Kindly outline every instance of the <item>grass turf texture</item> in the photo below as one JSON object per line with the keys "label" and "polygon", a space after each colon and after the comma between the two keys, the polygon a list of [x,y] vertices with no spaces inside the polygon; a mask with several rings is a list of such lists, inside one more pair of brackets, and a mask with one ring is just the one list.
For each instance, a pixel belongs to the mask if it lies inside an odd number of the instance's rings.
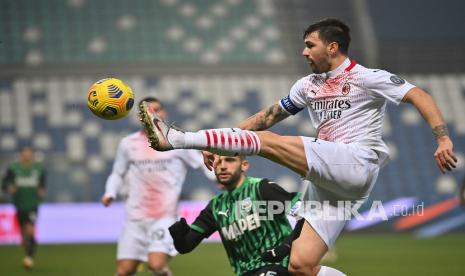
{"label": "grass turf texture", "polygon": [[[343,234],[336,244],[338,257],[336,262],[326,264],[341,270],[349,275],[424,275],[465,275],[465,266],[463,262],[465,255],[465,234],[452,234],[430,239],[416,239],[409,235],[353,234]],[[64,275],[68,276],[77,275],[114,275],[116,245],[43,245],[39,247],[35,268],[31,271],[26,271],[21,267],[22,257],[22,250],[17,246],[0,246],[0,275],[8,276],[35,275]],[[171,265],[174,275],[180,276],[187,275],[216,275],[233,275],[226,256],[221,244],[203,244],[190,254],[178,256],[172,260]],[[145,271],[137,275],[151,275]]]}

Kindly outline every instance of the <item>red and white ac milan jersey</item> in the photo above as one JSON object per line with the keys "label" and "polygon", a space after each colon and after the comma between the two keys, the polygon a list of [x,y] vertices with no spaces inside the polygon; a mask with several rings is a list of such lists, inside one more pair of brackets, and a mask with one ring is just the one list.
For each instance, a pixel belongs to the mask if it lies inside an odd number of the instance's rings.
{"label": "red and white ac milan jersey", "polygon": [[307,107],[313,126],[317,129],[318,138],[323,140],[344,143],[357,143],[377,151],[388,154],[388,149],[382,139],[383,121],[387,100],[398,105],[406,93],[414,86],[401,78],[384,70],[370,69],[355,63],[347,58],[339,67],[332,71],[326,73],[309,75],[297,81],[290,90],[290,94],[280,101],[281,108],[294,115],[305,107]]}
{"label": "red and white ac milan jersey", "polygon": [[107,180],[105,195],[115,198],[118,191],[124,183],[126,190],[128,191],[126,203],[126,218],[132,220],[153,219],[165,217],[176,217],[178,201],[184,180],[189,167],[196,169],[203,165],[203,159],[201,153],[195,150],[186,150],[182,149],[164,152],[158,152],[149,147],[149,143],[144,132],[139,131],[128,136],[122,139],[119,145],[111,174]]}

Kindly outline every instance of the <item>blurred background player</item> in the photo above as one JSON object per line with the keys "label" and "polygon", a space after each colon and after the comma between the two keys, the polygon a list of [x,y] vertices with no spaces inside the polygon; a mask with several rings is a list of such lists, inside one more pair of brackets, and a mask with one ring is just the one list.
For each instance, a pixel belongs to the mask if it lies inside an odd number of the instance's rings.
{"label": "blurred background player", "polygon": [[[231,265],[236,275],[287,275],[288,257],[278,262],[272,263],[263,261],[260,256],[269,248],[280,244],[290,234],[292,230],[284,211],[262,220],[259,216],[266,216],[269,209],[265,208],[265,213],[261,213],[257,203],[271,203],[283,206],[287,204],[294,205],[299,199],[300,193],[289,193],[275,183],[270,182],[266,179],[245,176],[250,164],[243,156],[230,157],[222,156],[215,170],[217,181],[224,186],[224,192],[213,198],[190,227],[184,218],[172,225],[169,229],[174,241],[176,249],[182,254],[192,251],[203,239],[207,238],[217,230],[220,234],[223,245],[227,253]],[[261,205],[269,208],[270,205]]]}
{"label": "blurred background player", "polygon": [[44,168],[41,163],[36,162],[32,147],[25,146],[20,149],[20,157],[19,161],[13,163],[9,166],[3,179],[3,189],[12,196],[14,205],[16,209],[16,215],[20,228],[22,240],[22,244],[25,250],[26,255],[23,260],[23,266],[27,269],[33,268],[34,262],[33,258],[35,254],[37,243],[35,236],[35,225],[37,218],[39,205],[45,196],[45,181],[46,173]]}
{"label": "blurred background player", "polygon": [[[200,152],[193,150],[181,150],[170,152],[158,152],[150,148],[144,131],[138,131],[122,139],[119,145],[111,174],[107,179],[105,193],[101,200],[104,206],[109,206],[116,197],[118,190],[124,187],[127,191],[126,208],[126,217],[123,232],[119,239],[117,253],[117,274],[121,276],[135,274],[140,262],[147,262],[150,270],[156,275],[171,275],[168,265],[169,258],[177,254],[173,246],[171,238],[166,228],[176,221],[179,196],[189,167],[196,169],[202,167],[202,157]],[[162,117],[166,119],[167,113],[160,101],[155,98],[149,97],[142,100],[148,103],[148,108]]]}

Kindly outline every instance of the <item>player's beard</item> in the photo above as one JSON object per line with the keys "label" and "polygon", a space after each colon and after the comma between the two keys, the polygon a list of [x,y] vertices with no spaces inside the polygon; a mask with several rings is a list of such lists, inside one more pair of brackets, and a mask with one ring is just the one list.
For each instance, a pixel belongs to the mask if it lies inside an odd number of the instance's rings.
{"label": "player's beard", "polygon": [[312,70],[313,73],[318,74],[324,73],[328,72],[330,68],[330,64],[326,58],[321,58],[318,62],[314,62],[316,61],[312,59],[308,59],[308,61]]}
{"label": "player's beard", "polygon": [[239,169],[233,172],[228,179],[224,180],[221,180],[217,175],[217,179],[218,183],[219,183],[227,188],[231,188],[233,186],[237,185],[241,177],[242,171],[240,168]]}

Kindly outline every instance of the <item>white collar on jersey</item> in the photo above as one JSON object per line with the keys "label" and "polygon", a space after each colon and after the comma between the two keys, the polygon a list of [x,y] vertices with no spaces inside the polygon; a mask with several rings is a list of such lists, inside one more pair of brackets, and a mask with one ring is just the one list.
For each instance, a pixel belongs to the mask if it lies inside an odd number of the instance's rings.
{"label": "white collar on jersey", "polygon": [[351,65],[351,60],[348,58],[346,58],[340,66],[339,66],[335,69],[331,71],[327,72],[325,77],[328,78],[333,78],[340,74],[341,73],[347,68]]}

